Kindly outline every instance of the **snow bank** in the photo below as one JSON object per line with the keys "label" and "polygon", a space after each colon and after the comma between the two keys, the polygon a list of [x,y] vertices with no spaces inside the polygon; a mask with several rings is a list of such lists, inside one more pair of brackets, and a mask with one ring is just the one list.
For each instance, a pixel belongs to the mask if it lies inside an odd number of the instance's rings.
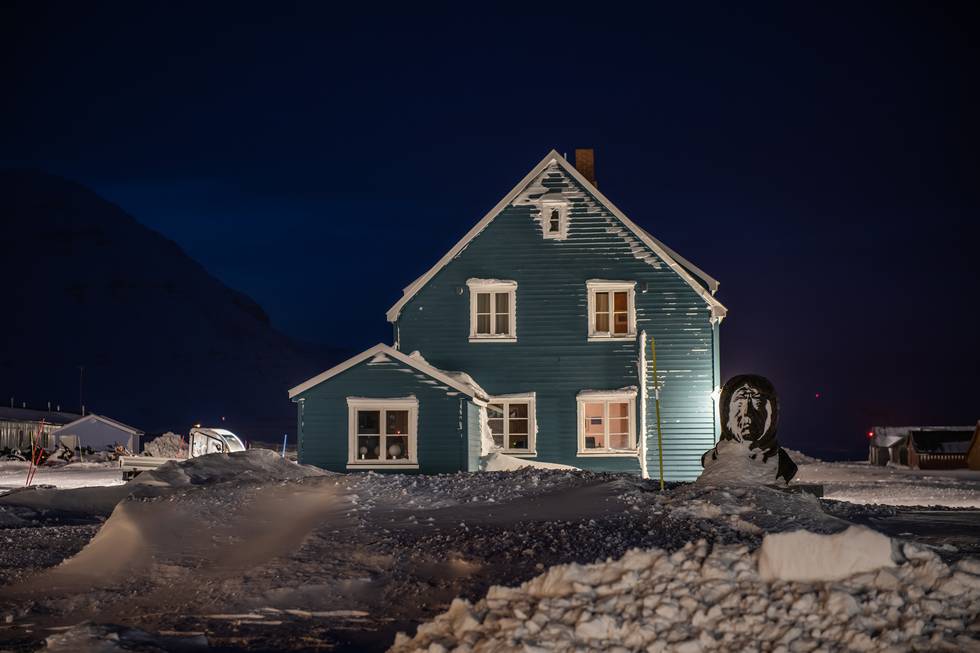
{"label": "snow bank", "polygon": [[763,462],[764,452],[760,449],[752,449],[748,441],[721,440],[716,444],[717,459],[709,454],[704,457],[704,470],[695,482],[704,485],[728,486],[733,485],[761,485],[777,483],[778,457],[774,456]]}
{"label": "snow bank", "polygon": [[810,456],[800,451],[783,447],[783,449],[797,465],[821,463],[823,462],[821,459]]}
{"label": "snow bank", "polygon": [[579,468],[567,465],[543,462],[525,459],[496,452],[493,452],[483,457],[482,466],[484,471],[513,471],[524,468],[553,469],[579,470]]}
{"label": "snow bank", "polygon": [[759,556],[759,575],[765,580],[824,581],[843,579],[851,575],[894,566],[892,555],[892,542],[887,536],[862,526],[853,526],[840,533],[828,535],[801,530],[767,535],[763,541]]}
{"label": "snow bank", "polygon": [[172,432],[168,432],[148,442],[144,446],[144,455],[157,457],[172,458],[178,458],[182,459],[187,458],[188,452],[188,444],[181,436]]}
{"label": "snow bank", "polygon": [[291,480],[298,480],[312,476],[322,476],[329,473],[313,466],[293,463],[280,457],[279,453],[266,449],[251,449],[246,451],[223,454],[218,453],[193,458],[183,461],[170,461],[155,470],[142,473],[132,481],[133,484],[156,485],[175,487],[218,483],[235,480],[246,480],[258,482],[269,482]]}
{"label": "snow bank", "polygon": [[660,549],[632,550],[619,559],[588,565],[560,565],[515,588],[495,586],[475,605],[457,598],[446,612],[420,627],[413,639],[399,633],[391,652],[456,650],[468,652],[578,650],[618,651],[631,650],[693,652],[708,650],[772,650],[776,651],[849,650],[980,650],[980,561],[964,560],[949,568],[934,553],[908,544],[904,546],[904,565],[851,576],[833,583],[766,582],[757,572],[759,554],[741,545],[710,546],[702,539],[671,554]]}

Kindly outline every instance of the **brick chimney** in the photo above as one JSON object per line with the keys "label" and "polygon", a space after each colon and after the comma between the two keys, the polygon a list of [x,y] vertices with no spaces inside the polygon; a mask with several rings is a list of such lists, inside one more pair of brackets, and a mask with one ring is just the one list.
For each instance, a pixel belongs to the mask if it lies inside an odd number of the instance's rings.
{"label": "brick chimney", "polygon": [[598,187],[595,174],[595,167],[594,150],[591,148],[577,148],[575,151],[575,167],[577,171],[596,187]]}

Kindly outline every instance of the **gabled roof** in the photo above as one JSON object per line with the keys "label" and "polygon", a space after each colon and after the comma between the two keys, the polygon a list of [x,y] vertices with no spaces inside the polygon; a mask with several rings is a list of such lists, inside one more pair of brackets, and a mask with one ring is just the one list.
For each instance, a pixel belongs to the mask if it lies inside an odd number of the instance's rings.
{"label": "gabled roof", "polygon": [[[389,322],[394,322],[407,302],[443,268],[453,259],[504,209],[538,176],[554,162],[570,175],[602,204],[638,238],[694,289],[711,308],[712,317],[722,319],[727,313],[727,309],[712,296],[720,283],[678,255],[633,222],[627,217],[571,164],[555,150],[551,150],[545,158],[536,166],[475,225],[429,270],[404,289],[402,298],[389,309],[386,315]],[[695,280],[691,274],[702,279],[708,287],[707,289]]]}
{"label": "gabled roof", "polygon": [[475,399],[486,400],[487,396],[485,392],[465,374],[444,371],[430,365],[419,356],[413,356],[407,355],[382,342],[367,350],[290,389],[288,394],[291,399],[317,385],[364,361],[380,354],[387,356],[415,369],[444,384]]}
{"label": "gabled roof", "polygon": [[69,430],[83,423],[93,421],[97,421],[134,435],[142,435],[143,431],[127,425],[107,417],[92,413],[86,416],[76,420],[52,432],[53,435]]}
{"label": "gabled roof", "polygon": [[46,424],[67,424],[78,419],[81,415],[74,413],[56,411],[46,411],[24,408],[0,407],[0,421],[13,421],[36,422],[44,420]]}

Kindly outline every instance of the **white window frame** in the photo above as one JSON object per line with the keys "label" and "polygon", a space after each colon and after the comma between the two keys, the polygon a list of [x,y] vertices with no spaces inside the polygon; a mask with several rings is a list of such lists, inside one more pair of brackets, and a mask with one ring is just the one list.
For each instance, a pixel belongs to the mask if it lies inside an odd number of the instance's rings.
{"label": "white window frame", "polygon": [[[407,397],[383,398],[347,397],[348,411],[348,469],[418,469],[418,401],[415,396]],[[388,449],[385,445],[386,410],[408,411],[408,428],[409,460],[387,461],[383,459],[373,460],[357,460],[357,410],[379,411],[379,436],[382,453]]]}
{"label": "white window frame", "polygon": [[[509,443],[509,422],[508,411],[510,403],[524,403],[528,405],[528,447],[524,449],[513,449],[506,446],[498,450],[502,453],[517,456],[536,456],[536,435],[537,431],[536,418],[536,393],[513,394],[493,396],[488,399],[487,404],[504,404],[504,443]],[[489,407],[487,415],[489,420]]]}
{"label": "white window frame", "polygon": [[[577,409],[578,457],[637,457],[636,402],[637,392],[635,388],[609,391],[582,391],[577,396]],[[608,403],[628,403],[629,440],[627,449],[614,449],[608,448],[609,425],[608,408]],[[603,419],[606,448],[599,449],[585,447],[585,414],[584,407],[586,403],[604,403]]]}
{"label": "white window frame", "polygon": [[[470,325],[469,342],[517,342],[517,311],[516,300],[517,282],[512,280],[480,279],[471,278],[467,280],[470,297]],[[477,298],[480,293],[490,293],[491,297],[490,302],[490,334],[478,334],[477,329],[477,309],[478,303]],[[508,334],[496,334],[496,294],[506,293],[509,297],[508,301],[510,321]]]}
{"label": "white window frame", "polygon": [[[568,238],[568,227],[569,201],[562,199],[543,199],[538,202],[543,239],[564,240]],[[556,209],[559,211],[559,230],[555,232],[550,231],[551,212]]]}
{"label": "white window frame", "polygon": [[[588,341],[593,342],[618,341],[632,341],[636,339],[636,334],[635,281],[614,281],[593,279],[587,281],[588,333]],[[625,334],[617,334],[613,333],[614,321],[614,298],[612,294],[616,292],[627,292],[628,332]],[[596,295],[601,293],[609,293],[609,332],[596,332]]]}

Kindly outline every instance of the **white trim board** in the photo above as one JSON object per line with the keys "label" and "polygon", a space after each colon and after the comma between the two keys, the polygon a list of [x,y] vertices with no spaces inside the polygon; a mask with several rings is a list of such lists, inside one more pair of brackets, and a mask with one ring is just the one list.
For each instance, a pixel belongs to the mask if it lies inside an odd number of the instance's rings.
{"label": "white trim board", "polygon": [[[386,312],[388,322],[395,322],[404,306],[444,267],[464,250],[467,245],[540,174],[553,162],[557,163],[603,205],[674,271],[698,293],[711,309],[712,320],[719,320],[725,317],[727,310],[713,295],[719,283],[692,264],[679,256],[626,217],[617,207],[555,150],[551,150],[540,163],[536,166],[475,225],[430,269],[404,289],[402,297]],[[685,263],[694,274],[704,280],[709,289],[698,283],[685,268]]]}
{"label": "white trim board", "polygon": [[331,378],[378,354],[384,354],[427,375],[456,390],[478,400],[486,400],[485,394],[478,389],[454,379],[445,372],[434,367],[416,357],[412,357],[401,352],[388,345],[380,343],[372,347],[290,389],[288,393],[290,399]]}

